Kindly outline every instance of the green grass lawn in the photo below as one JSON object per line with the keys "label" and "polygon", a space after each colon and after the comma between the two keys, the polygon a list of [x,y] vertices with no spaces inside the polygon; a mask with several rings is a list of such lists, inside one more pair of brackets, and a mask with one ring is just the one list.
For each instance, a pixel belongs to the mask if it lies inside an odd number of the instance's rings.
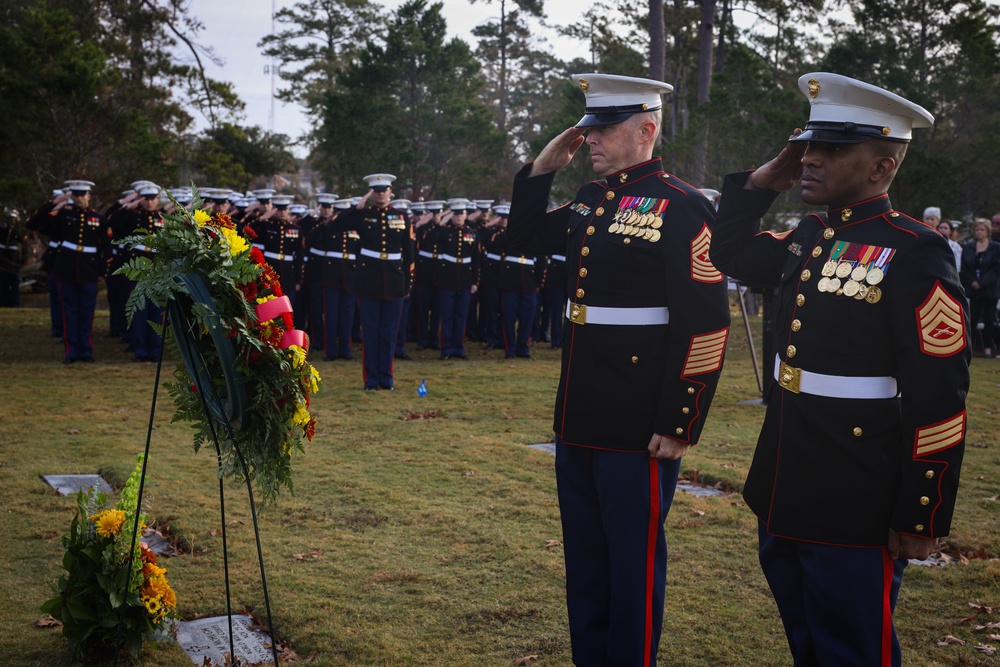
{"label": "green grass lawn", "polygon": [[[559,371],[558,352],[539,344],[532,360],[508,360],[470,345],[471,361],[439,361],[436,352],[411,350],[415,360],[396,362],[396,392],[362,392],[361,362],[316,362],[324,382],[312,405],[319,422],[315,440],[294,461],[295,488],[259,518],[276,634],[312,665],[510,665],[530,655],[538,667],[571,665],[564,603],[561,540],[552,456],[525,445],[551,440],[551,408]],[[0,651],[5,665],[71,665],[60,630],[36,627],[40,604],[52,594],[61,569],[60,535],[69,528],[74,500],[54,495],[39,475],[100,472],[111,481],[124,481],[146,441],[156,365],[133,363],[117,341],[105,337],[108,313],[99,311],[95,327],[95,364],[63,366],[61,344],[48,336],[47,309],[31,307],[0,311],[1,532],[6,546],[0,552]],[[737,494],[707,499],[678,493],[666,524],[670,556],[660,666],[697,667],[790,665],[780,620],[756,560],[756,521]],[[1000,400],[1000,360],[975,359],[969,406],[968,448],[950,547],[968,554],[990,556],[940,568],[908,568],[896,615],[906,666],[1000,665],[1000,658],[976,650],[979,643],[1000,647],[980,626],[1000,622]],[[161,562],[178,596],[178,610],[187,619],[225,613],[218,484],[210,451],[192,452],[190,426],[171,422],[173,406],[162,391],[154,420],[145,499],[149,515],[167,523],[193,551]],[[702,440],[682,464],[687,477],[739,491],[749,465],[764,409],[741,402],[759,397],[741,321],[735,317],[726,366]],[[226,485],[226,503],[233,605],[264,618],[264,605],[245,487]],[[143,665],[191,665],[177,645],[148,649]],[[431,393],[420,399],[415,389],[423,377]],[[947,634],[966,642],[937,646]]]}

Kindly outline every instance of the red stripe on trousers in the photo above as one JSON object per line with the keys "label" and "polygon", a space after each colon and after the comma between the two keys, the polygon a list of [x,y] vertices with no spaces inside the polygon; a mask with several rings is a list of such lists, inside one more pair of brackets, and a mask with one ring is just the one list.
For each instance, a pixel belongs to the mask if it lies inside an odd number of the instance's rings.
{"label": "red stripe on trousers", "polygon": [[891,667],[893,641],[893,629],[892,612],[890,596],[894,577],[894,562],[887,549],[882,548],[883,565],[882,619],[881,642],[881,667]]}
{"label": "red stripe on trousers", "polygon": [[644,637],[644,650],[643,667],[650,667],[650,647],[653,631],[653,597],[655,557],[660,516],[659,489],[659,468],[657,459],[650,457],[649,461],[650,479],[650,506],[647,539],[646,573],[645,608]]}

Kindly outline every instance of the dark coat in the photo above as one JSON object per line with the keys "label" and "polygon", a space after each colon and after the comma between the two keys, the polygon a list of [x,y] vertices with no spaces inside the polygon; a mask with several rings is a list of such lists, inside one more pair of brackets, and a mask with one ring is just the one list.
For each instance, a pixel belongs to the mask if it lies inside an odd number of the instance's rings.
{"label": "dark coat", "polygon": [[[965,245],[962,250],[960,278],[969,300],[975,299],[994,300],[1000,298],[1000,243],[991,240],[986,250],[983,254],[981,262],[977,262],[977,254],[975,240]],[[978,282],[980,286],[977,290],[971,286],[974,281]]]}
{"label": "dark coat", "polygon": [[[577,304],[596,307],[669,308],[669,324],[639,325],[569,324],[563,340],[562,368],[556,400],[554,430],[567,444],[622,451],[644,451],[655,433],[693,444],[698,441],[719,379],[730,320],[726,282],[707,260],[713,209],[698,189],[664,172],[657,158],[583,186],[571,203],[546,213],[553,173],[529,178],[531,165],[526,165],[516,177],[507,234],[507,252],[534,257],[550,254],[566,255],[569,267],[568,295]],[[637,215],[641,209],[650,213],[642,225],[620,225],[616,217]]]}
{"label": "dark coat", "polygon": [[[963,456],[970,353],[967,306],[948,243],[936,230],[893,209],[886,195],[804,218],[793,231],[780,234],[759,231],[759,221],[778,193],[743,189],[746,173],[727,176],[714,230],[712,258],[718,268],[734,278],[754,284],[777,287],[776,347],[782,362],[799,371],[845,377],[849,396],[831,396],[794,390],[794,370],[782,371],[770,391],[767,411],[744,492],[748,505],[772,534],[787,538],[850,546],[885,546],[889,530],[929,538],[948,534]],[[895,397],[867,398],[851,393],[874,377],[894,378],[899,391]],[[868,275],[881,261],[881,274],[856,280],[848,269],[862,264]],[[831,272],[842,264],[846,265],[841,283],[832,284]]]}
{"label": "dark coat", "polygon": [[406,212],[392,207],[380,208],[369,206],[363,209],[353,208],[344,211],[329,225],[338,230],[353,230],[359,235],[358,254],[351,288],[357,295],[367,298],[381,300],[402,299],[410,292],[414,261],[414,239],[411,224]]}

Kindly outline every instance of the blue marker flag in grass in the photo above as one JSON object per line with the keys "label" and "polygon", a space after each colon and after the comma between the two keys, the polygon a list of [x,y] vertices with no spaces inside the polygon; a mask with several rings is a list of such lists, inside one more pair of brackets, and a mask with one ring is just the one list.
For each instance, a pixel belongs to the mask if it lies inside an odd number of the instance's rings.
{"label": "blue marker flag in grass", "polygon": [[421,382],[417,389],[417,392],[420,397],[423,397],[427,395],[428,391],[426,383],[426,378],[422,378]]}

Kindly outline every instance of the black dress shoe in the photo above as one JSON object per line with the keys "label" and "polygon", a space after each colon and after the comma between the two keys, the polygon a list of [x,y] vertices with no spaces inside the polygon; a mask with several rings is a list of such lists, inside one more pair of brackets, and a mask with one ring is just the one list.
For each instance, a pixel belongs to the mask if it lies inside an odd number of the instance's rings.
{"label": "black dress shoe", "polygon": [[412,360],[412,358],[408,353],[402,352],[404,353],[396,354],[395,353],[394,358],[398,359],[407,360]]}
{"label": "black dress shoe", "polygon": [[454,355],[453,354],[454,358],[465,360],[468,360],[469,357],[463,352],[461,352]]}
{"label": "black dress shoe", "polygon": [[452,356],[453,355],[443,354],[440,357],[441,360],[447,360],[451,358]]}
{"label": "black dress shoe", "polygon": [[351,355],[349,355],[343,356],[343,355],[339,357],[339,358],[346,361],[351,361],[355,358]]}
{"label": "black dress shoe", "polygon": [[85,363],[94,363],[95,361],[93,357],[84,357],[79,360]]}
{"label": "black dress shoe", "polygon": [[380,388],[379,386],[365,386],[364,389],[366,391],[374,391]]}
{"label": "black dress shoe", "polygon": [[323,361],[327,362],[331,362],[336,360],[339,357],[328,355],[326,355],[323,359]]}
{"label": "black dress shoe", "polygon": [[392,386],[384,385],[380,385],[376,388],[379,390],[386,391],[394,391],[394,387]]}
{"label": "black dress shoe", "polygon": [[67,357],[66,359],[65,357],[62,363],[65,364],[71,364],[75,362],[76,360],[75,358],[71,358]]}
{"label": "black dress shoe", "polygon": [[530,353],[528,354],[517,354],[516,356],[519,358],[533,359],[532,355]]}

